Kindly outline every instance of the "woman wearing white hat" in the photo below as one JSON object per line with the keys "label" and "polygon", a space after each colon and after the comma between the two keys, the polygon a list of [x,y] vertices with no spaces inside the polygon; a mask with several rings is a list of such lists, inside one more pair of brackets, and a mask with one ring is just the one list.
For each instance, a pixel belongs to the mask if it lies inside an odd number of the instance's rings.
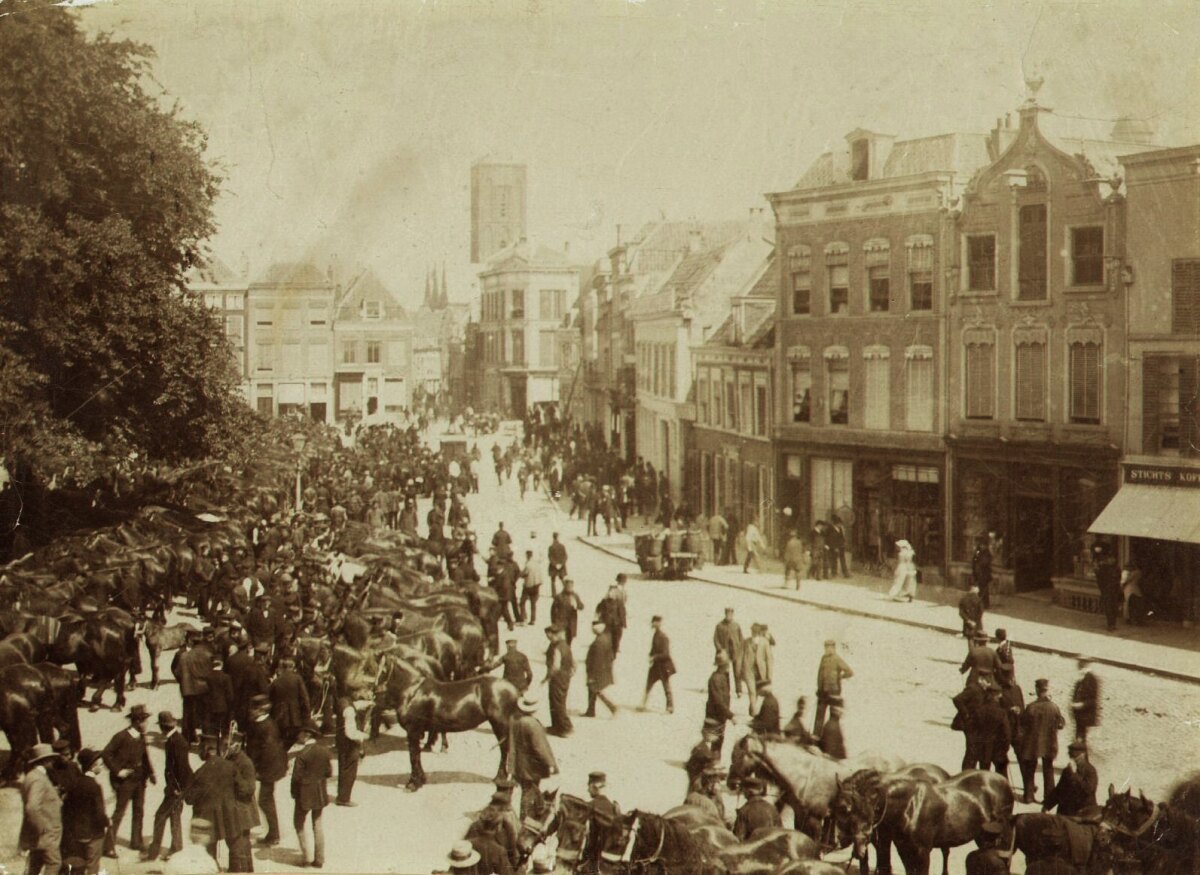
{"label": "woman wearing white hat", "polygon": [[915,596],[917,583],[916,579],[917,571],[915,561],[915,552],[911,544],[905,539],[896,541],[897,553],[897,563],[894,574],[894,582],[889,592],[889,596],[892,600],[911,602]]}

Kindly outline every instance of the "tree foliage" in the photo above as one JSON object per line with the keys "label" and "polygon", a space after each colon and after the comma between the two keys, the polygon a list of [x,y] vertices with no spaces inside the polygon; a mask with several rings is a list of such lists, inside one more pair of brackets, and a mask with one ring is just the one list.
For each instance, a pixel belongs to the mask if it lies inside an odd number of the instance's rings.
{"label": "tree foliage", "polygon": [[204,158],[205,135],[143,87],[152,53],[147,47],[106,37],[88,38],[70,12],[46,3],[8,1],[0,14],[0,453],[8,464],[44,481],[71,465],[80,484],[109,458],[136,451],[145,457],[174,461],[200,457],[220,449],[230,423],[240,421],[246,407],[237,396],[237,376],[220,321],[184,290],[183,275],[200,259],[202,242],[213,230],[211,209],[220,181]]}

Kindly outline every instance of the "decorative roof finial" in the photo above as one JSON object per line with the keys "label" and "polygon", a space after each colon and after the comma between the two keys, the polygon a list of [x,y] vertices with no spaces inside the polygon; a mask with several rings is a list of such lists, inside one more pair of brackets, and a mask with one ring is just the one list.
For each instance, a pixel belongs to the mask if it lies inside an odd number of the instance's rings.
{"label": "decorative roof finial", "polygon": [[1044,83],[1044,77],[1036,70],[1025,76],[1026,96],[1026,103],[1030,105],[1037,105],[1037,95]]}

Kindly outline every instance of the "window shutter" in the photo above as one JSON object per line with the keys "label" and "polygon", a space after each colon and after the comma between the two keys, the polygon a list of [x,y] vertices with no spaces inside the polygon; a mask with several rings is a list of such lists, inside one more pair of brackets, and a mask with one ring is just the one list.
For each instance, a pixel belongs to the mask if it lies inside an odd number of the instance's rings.
{"label": "window shutter", "polygon": [[1200,376],[1198,372],[1199,358],[1182,358],[1179,363],[1180,448],[1182,455],[1200,455],[1200,430],[1197,423],[1197,416],[1200,411],[1196,396],[1200,388]]}
{"label": "window shutter", "polygon": [[993,369],[993,346],[989,344],[971,344],[967,349],[968,374],[967,379],[967,417],[972,418],[992,418],[994,382]]}
{"label": "window shutter", "polygon": [[1160,448],[1161,433],[1160,426],[1160,366],[1159,359],[1146,356],[1143,360],[1142,375],[1142,397],[1143,441],[1142,452],[1148,454],[1156,454]]}
{"label": "window shutter", "polygon": [[1098,344],[1078,342],[1070,346],[1070,417],[1073,421],[1096,422],[1100,421],[1101,348]]}
{"label": "window shutter", "polygon": [[1017,347],[1017,358],[1016,391],[1017,395],[1016,418],[1022,420],[1041,421],[1045,419],[1045,375],[1044,360],[1045,346],[1040,344],[1022,344]]}
{"label": "window shutter", "polygon": [[1172,300],[1173,332],[1189,334],[1200,333],[1200,259],[1176,259],[1172,265]]}

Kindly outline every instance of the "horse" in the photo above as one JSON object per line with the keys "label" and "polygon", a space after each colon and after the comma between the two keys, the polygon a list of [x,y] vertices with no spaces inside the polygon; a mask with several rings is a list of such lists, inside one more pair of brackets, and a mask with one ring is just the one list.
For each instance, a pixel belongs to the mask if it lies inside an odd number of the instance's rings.
{"label": "horse", "polygon": [[49,652],[49,660],[60,665],[75,664],[84,682],[93,681],[97,687],[89,710],[98,711],[104,693],[111,682],[116,687],[116,701],[112,709],[119,712],[125,705],[125,683],[137,644],[134,634],[134,622],[130,615],[116,608],[108,608],[101,612],[87,615],[65,615],[62,619],[60,630]]}
{"label": "horse", "polygon": [[684,804],[663,813],[665,819],[681,823],[703,844],[708,854],[719,859],[729,875],[767,875],[788,861],[815,858],[819,853],[818,845],[813,839],[799,831],[781,828],[759,830],[750,841],[741,842],[720,818],[695,806]]}
{"label": "horse", "polygon": [[1009,844],[1010,852],[1018,850],[1025,856],[1027,870],[1034,861],[1062,860],[1084,875],[1107,875],[1112,869],[1111,836],[1110,829],[1102,823],[1086,823],[1075,818],[1046,813],[1017,814],[1012,820],[1012,835]]}
{"label": "horse", "polygon": [[504,744],[507,739],[510,722],[518,714],[517,705],[521,693],[507,681],[486,675],[462,680],[443,682],[427,677],[409,663],[393,656],[384,656],[376,686],[379,691],[376,700],[378,708],[395,708],[398,721],[407,733],[411,772],[407,790],[416,792],[427,780],[421,763],[422,739],[426,733],[470,731],[485,722],[489,724],[500,748],[498,776],[507,774]]}
{"label": "horse", "polygon": [[53,693],[44,675],[32,665],[16,663],[0,670],[0,730],[9,738],[10,756],[5,772],[6,777],[11,778],[15,776],[32,746],[41,739],[48,742],[53,740]]}
{"label": "horse", "polygon": [[651,869],[673,875],[701,875],[722,872],[722,864],[707,854],[704,847],[682,822],[639,810],[611,818],[593,815],[593,831],[601,859],[619,872],[644,872]]}
{"label": "horse", "polygon": [[737,790],[742,779],[754,774],[769,780],[779,787],[783,802],[793,809],[796,825],[813,838],[820,839],[824,824],[838,791],[838,781],[861,769],[872,768],[881,771],[893,771],[900,763],[877,754],[866,754],[853,760],[840,761],[830,758],[818,750],[789,740],[763,737],[752,733],[739,740],[733,749],[731,766],[727,782],[730,789]]}
{"label": "horse", "polygon": [[157,689],[159,684],[158,660],[163,651],[178,650],[185,642],[189,633],[197,635],[200,630],[188,623],[167,624],[154,620],[147,620],[143,626],[142,633],[149,657],[152,690]]}
{"label": "horse", "polygon": [[969,770],[937,784],[907,776],[875,782],[863,776],[842,794],[838,804],[839,828],[854,837],[856,855],[862,857],[872,833],[876,838],[879,872],[890,872],[891,842],[896,845],[908,875],[928,875],[930,854],[933,848],[943,849],[943,875],[947,875],[949,849],[973,841],[980,836],[985,823],[998,822],[1006,826],[1012,817],[1013,793],[1006,779],[994,772]]}
{"label": "horse", "polygon": [[78,708],[82,693],[82,684],[78,673],[49,662],[39,662],[33,665],[43,675],[50,689],[54,727],[59,737],[65,737],[76,751],[82,749],[82,741],[78,713]]}
{"label": "horse", "polygon": [[572,871],[579,868],[585,859],[595,857],[595,844],[591,842],[593,810],[590,801],[554,790],[539,792],[533,806],[534,811],[523,819],[518,839],[518,849],[522,855],[527,857],[534,847],[545,842],[552,837],[556,837],[556,857],[559,871]]}
{"label": "horse", "polygon": [[1118,794],[1110,783],[1102,820],[1112,831],[1113,853],[1118,870],[1159,875],[1192,875],[1200,865],[1200,773],[1195,773],[1184,779],[1172,789],[1166,802],[1156,804],[1140,793],[1135,797],[1131,790]]}

